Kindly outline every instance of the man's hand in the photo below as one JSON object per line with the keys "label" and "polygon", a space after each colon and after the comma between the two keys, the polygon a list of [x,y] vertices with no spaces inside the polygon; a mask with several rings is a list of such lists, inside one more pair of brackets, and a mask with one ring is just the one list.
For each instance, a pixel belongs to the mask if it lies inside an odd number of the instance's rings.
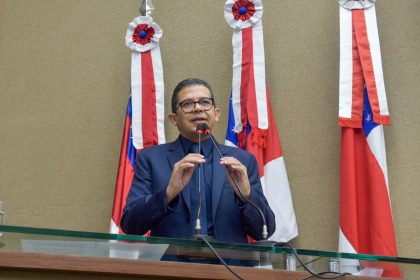
{"label": "man's hand", "polygon": [[205,162],[204,156],[200,154],[190,153],[185,156],[184,158],[177,162],[174,166],[168,186],[166,192],[167,203],[169,204],[179,193],[183,190],[190,180],[195,169],[199,164]]}
{"label": "man's hand", "polygon": [[[251,192],[250,184],[247,172],[247,169],[240,161],[233,157],[224,157],[220,159],[220,163],[226,167],[230,172],[235,179],[245,198],[249,199]],[[229,174],[227,176],[230,184],[233,189],[242,202],[246,202],[245,201],[237,189],[232,179]]]}

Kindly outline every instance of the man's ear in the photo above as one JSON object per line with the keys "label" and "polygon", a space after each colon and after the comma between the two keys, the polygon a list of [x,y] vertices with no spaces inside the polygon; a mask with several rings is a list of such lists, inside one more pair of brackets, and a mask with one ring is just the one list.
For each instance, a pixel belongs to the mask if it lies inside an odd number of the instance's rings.
{"label": "man's ear", "polygon": [[215,109],[215,121],[218,122],[220,118],[221,112],[219,108],[217,106]]}
{"label": "man's ear", "polygon": [[171,124],[175,126],[177,125],[177,115],[174,113],[169,113],[168,115],[168,119]]}

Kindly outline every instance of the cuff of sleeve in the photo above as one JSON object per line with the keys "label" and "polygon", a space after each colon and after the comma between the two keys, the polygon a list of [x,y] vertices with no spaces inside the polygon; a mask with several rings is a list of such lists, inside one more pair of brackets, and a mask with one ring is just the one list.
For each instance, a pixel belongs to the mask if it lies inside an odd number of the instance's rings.
{"label": "cuff of sleeve", "polygon": [[179,202],[179,195],[178,195],[169,203],[167,202],[166,195],[166,191],[164,191],[165,198],[164,199],[165,206],[166,210],[168,213],[172,213],[177,206]]}
{"label": "cuff of sleeve", "polygon": [[[239,197],[235,195],[235,203],[238,208],[242,211],[245,209],[248,204],[247,202],[242,202],[242,201]],[[252,192],[251,193],[249,199],[250,200],[251,200]]]}

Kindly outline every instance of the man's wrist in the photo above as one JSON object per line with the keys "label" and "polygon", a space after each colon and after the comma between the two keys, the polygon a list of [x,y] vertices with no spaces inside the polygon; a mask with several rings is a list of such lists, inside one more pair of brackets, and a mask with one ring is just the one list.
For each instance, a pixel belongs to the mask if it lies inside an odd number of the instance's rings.
{"label": "man's wrist", "polygon": [[167,204],[171,204],[170,203],[176,196],[172,190],[172,189],[169,184],[166,190],[166,196]]}
{"label": "man's wrist", "polygon": [[245,200],[249,200],[251,193],[251,189],[249,185],[248,184],[248,188],[247,186],[246,188],[242,190],[243,198],[241,196],[241,200],[243,199],[246,201],[242,201],[245,202],[247,201]]}

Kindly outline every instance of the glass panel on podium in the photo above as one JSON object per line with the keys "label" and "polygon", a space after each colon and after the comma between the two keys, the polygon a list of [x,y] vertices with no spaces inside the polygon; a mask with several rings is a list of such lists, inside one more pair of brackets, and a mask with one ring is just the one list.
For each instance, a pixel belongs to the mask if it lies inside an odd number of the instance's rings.
{"label": "glass panel on podium", "polygon": [[[167,261],[215,264],[221,263],[204,241],[194,240],[150,237],[131,235],[122,235],[103,233],[27,227],[0,225],[0,252],[24,252],[61,255],[84,256],[138,260]],[[354,275],[371,276],[381,276],[385,270],[392,276],[392,272],[400,271],[404,279],[420,279],[420,259],[343,253],[301,249],[291,249],[288,244],[277,244],[273,246],[261,246],[249,244],[235,244],[215,242],[209,242],[218,254],[225,260],[228,265],[254,267],[265,269],[275,269],[295,271],[304,271],[307,267],[315,273],[321,273],[326,271],[339,273],[348,272]]]}

